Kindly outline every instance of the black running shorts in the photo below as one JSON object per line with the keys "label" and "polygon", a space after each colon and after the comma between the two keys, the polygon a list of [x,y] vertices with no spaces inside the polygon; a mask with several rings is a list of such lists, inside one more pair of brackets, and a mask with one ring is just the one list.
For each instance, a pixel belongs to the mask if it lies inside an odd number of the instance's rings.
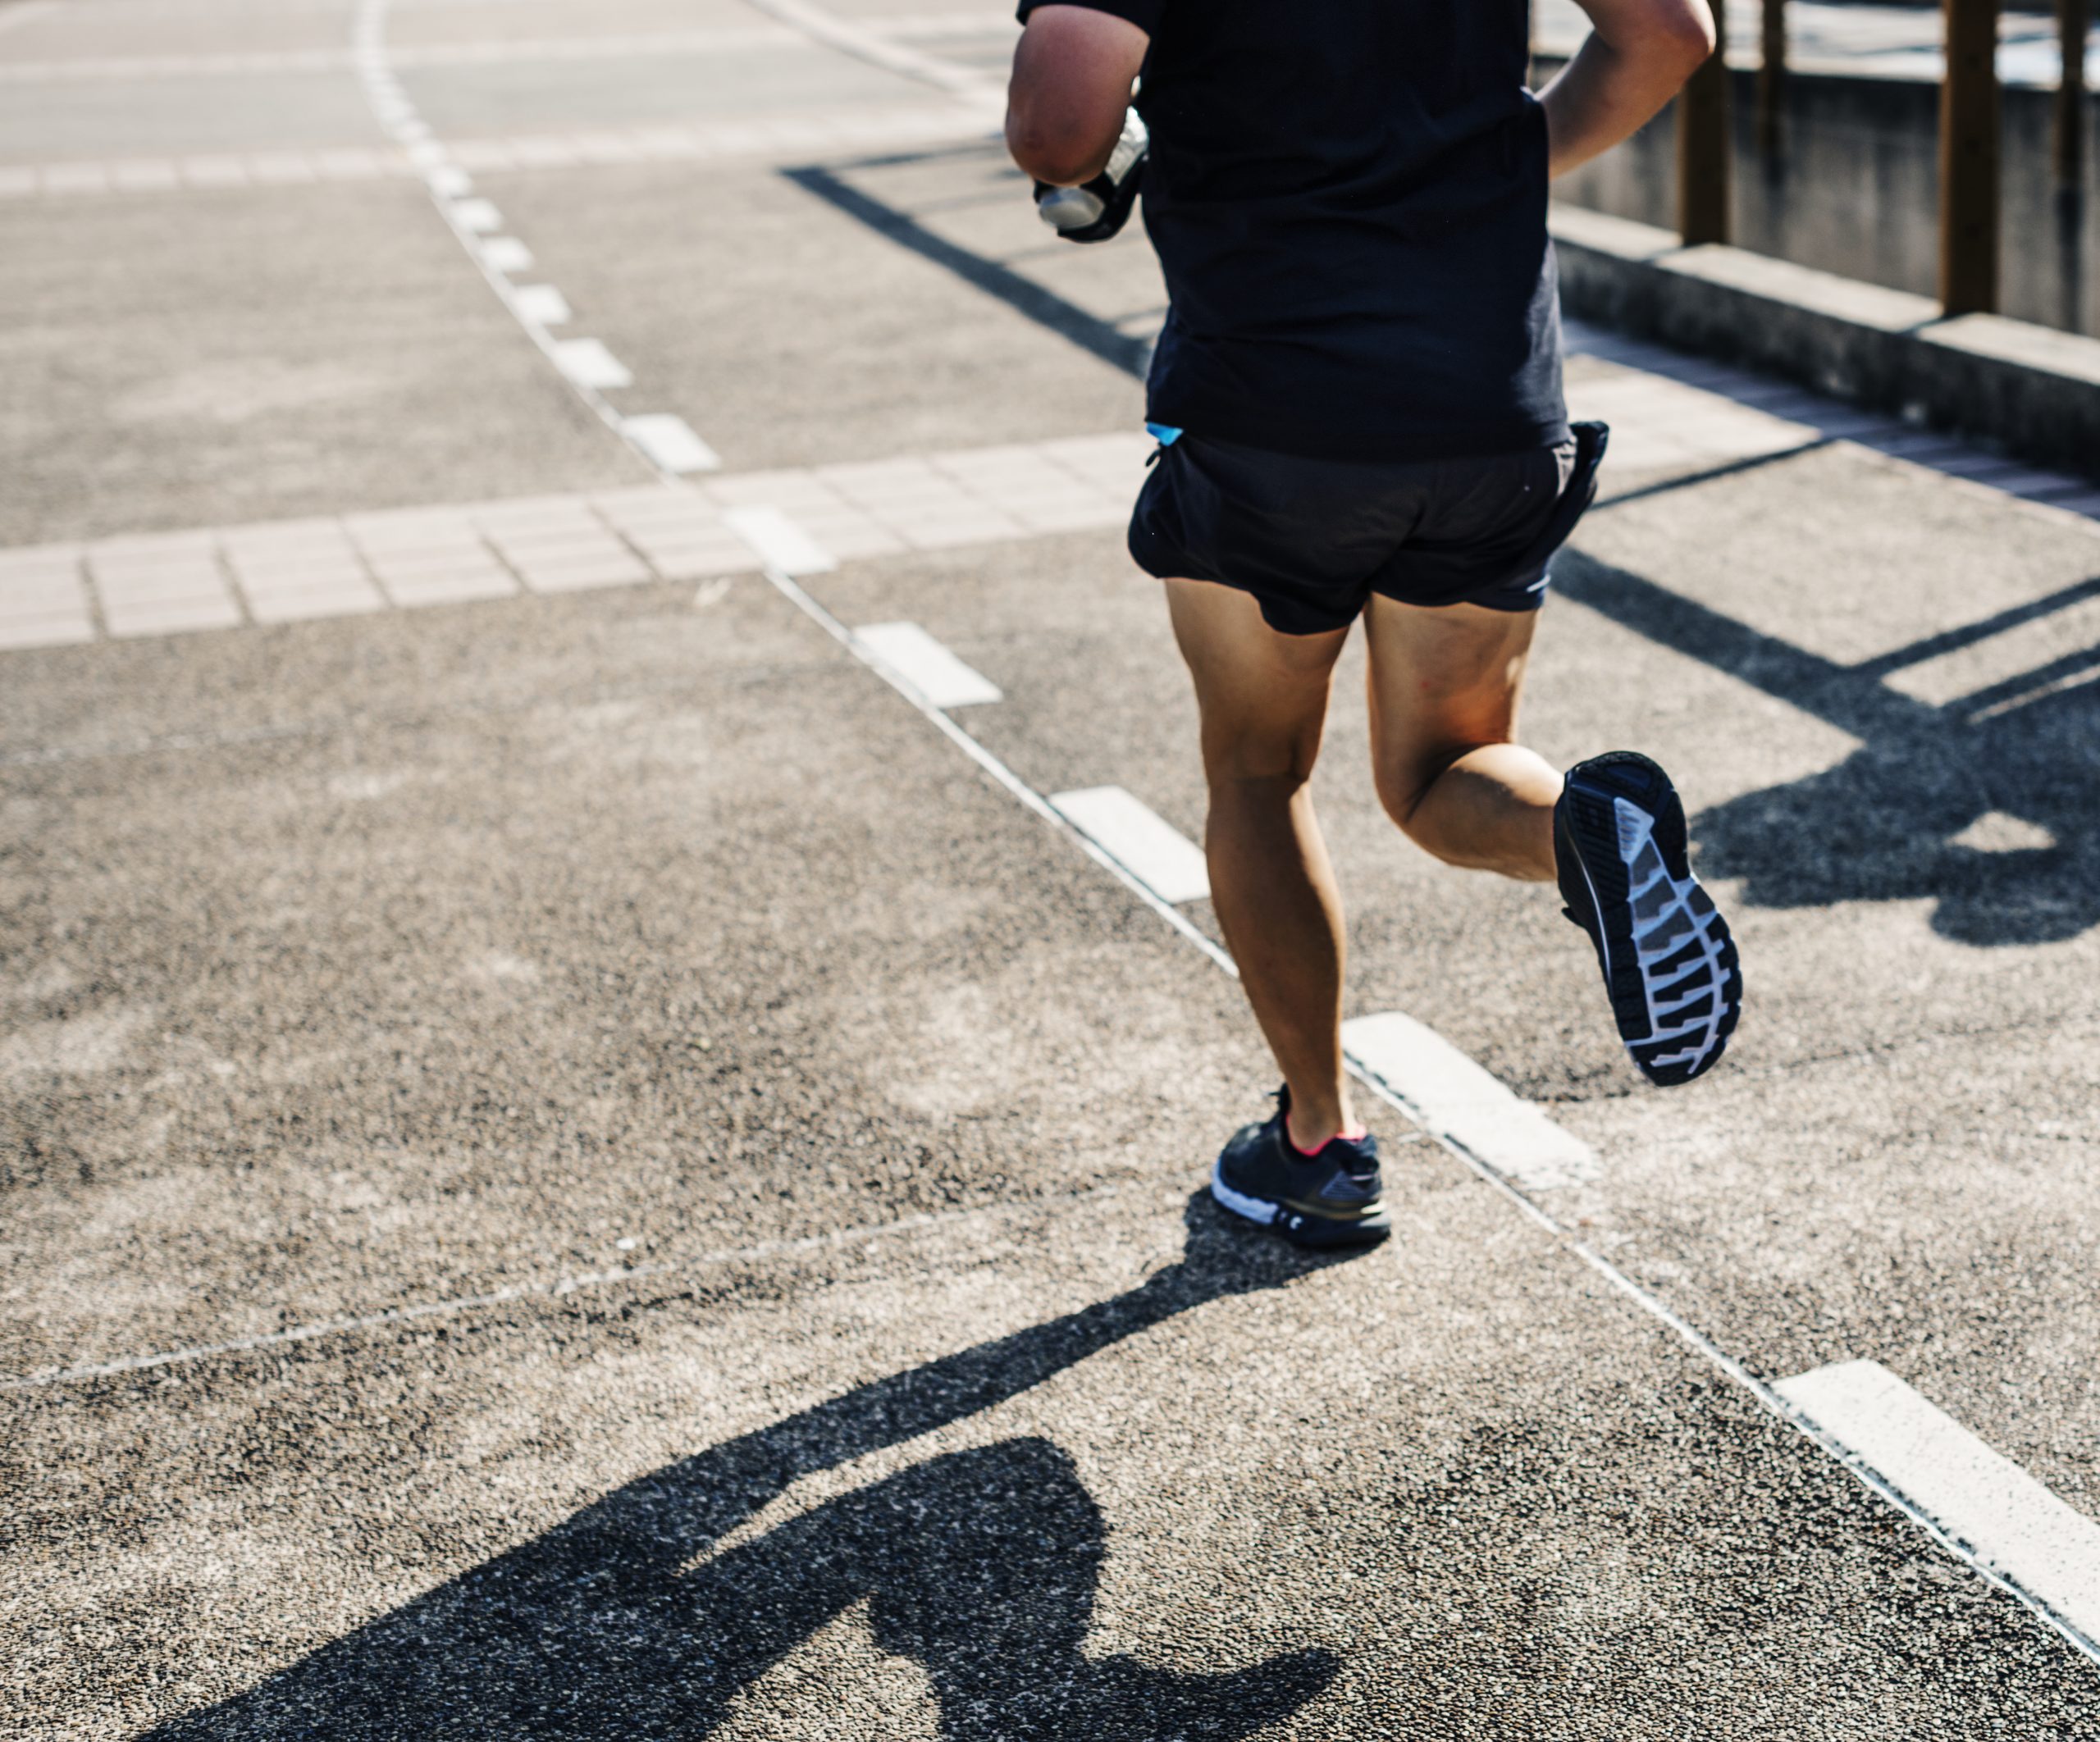
{"label": "black running shorts", "polygon": [[1431,607],[1466,603],[1505,611],[1535,610],[1543,601],[1549,563],[1592,500],[1608,432],[1604,424],[1581,423],[1561,445],[1493,457],[1444,461],[1344,461],[1285,454],[1184,433],[1159,452],[1133,512],[1128,545],[1138,564],[1152,575],[1219,582],[1253,594],[1270,627],[1285,634],[1308,634],[1348,627],[1374,593],[1404,603]]}

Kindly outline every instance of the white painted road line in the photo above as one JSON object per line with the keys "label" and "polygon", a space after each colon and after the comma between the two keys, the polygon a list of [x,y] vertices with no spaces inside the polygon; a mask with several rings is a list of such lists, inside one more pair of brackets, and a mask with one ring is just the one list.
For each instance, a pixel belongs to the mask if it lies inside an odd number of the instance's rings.
{"label": "white painted road line", "polygon": [[555,341],[550,351],[560,372],[576,385],[601,390],[625,388],[633,384],[632,374],[601,341],[591,337]]}
{"label": "white painted road line", "polygon": [[621,433],[661,471],[681,476],[719,468],[721,460],[682,417],[665,413],[629,416],[621,420]]}
{"label": "white painted road line", "polygon": [[559,289],[550,285],[518,286],[514,291],[514,303],[518,312],[527,320],[544,328],[567,324],[573,317],[573,312]]}
{"label": "white painted road line", "polygon": [[2100,1524],[2079,1513],[1880,1364],[1858,1359],[1831,1365],[1778,1382],[1775,1389],[1815,1425],[1892,1487],[1987,1568],[2011,1578],[2089,1639],[2100,1639]]}
{"label": "white painted road line", "polygon": [[855,632],[854,641],[865,653],[919,693],[932,707],[945,709],[998,702],[1002,691],[917,624],[906,621],[868,625]]}
{"label": "white painted road line", "polygon": [[[450,213],[460,228],[475,235],[491,235],[504,227],[500,210],[489,200],[479,197],[452,201]],[[433,182],[442,171],[433,173]]]}
{"label": "white painted road line", "polygon": [[1165,901],[1172,904],[1205,898],[1211,893],[1203,851],[1125,789],[1104,787],[1051,795],[1048,802],[1062,817]]}
{"label": "white painted road line", "polygon": [[530,271],[534,264],[534,258],[524,243],[514,237],[500,236],[484,239],[479,242],[477,251],[482,260],[490,271],[504,275],[512,275]]}
{"label": "white painted road line", "polygon": [[1388,1012],[1355,1019],[1343,1024],[1344,1050],[1358,1068],[1378,1079],[1422,1128],[1460,1146],[1483,1162],[1526,1186],[1535,1189],[1564,1187],[1594,1179],[1599,1173],[1597,1157],[1590,1147],[1562,1129],[1432,1029],[1401,1012]]}
{"label": "white painted road line", "polygon": [[832,556],[779,509],[764,504],[728,508],[722,515],[723,521],[768,565],[789,577],[829,572],[838,566]]}

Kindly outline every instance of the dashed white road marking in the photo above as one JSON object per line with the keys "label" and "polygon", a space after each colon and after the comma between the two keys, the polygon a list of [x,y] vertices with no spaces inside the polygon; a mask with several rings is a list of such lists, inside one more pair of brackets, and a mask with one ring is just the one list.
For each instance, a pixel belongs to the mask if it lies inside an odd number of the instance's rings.
{"label": "dashed white road marking", "polygon": [[[500,235],[502,216],[486,198],[459,196],[472,181],[415,111],[392,71],[385,38],[390,0],[358,0],[354,25],[353,53],[370,107],[422,176],[440,212],[481,269],[486,280],[525,333],[540,349],[602,422],[653,468],[655,463],[628,440],[624,417],[604,394],[632,385],[632,376],[599,340],[590,339],[555,340],[520,302],[511,276],[531,269],[532,256],[520,241]],[[550,286],[537,286],[542,307]]]}
{"label": "dashed white road marking", "polygon": [[[450,216],[459,228],[477,235],[491,235],[504,228],[501,213],[491,201],[482,197],[454,199],[450,205]],[[436,191],[442,191],[438,184],[454,186],[466,180],[463,172],[441,168],[434,170],[428,178]]]}
{"label": "dashed white road marking", "polygon": [[1166,902],[1172,905],[1208,897],[1210,891],[1204,852],[1124,787],[1108,786],[1052,794],[1048,801],[1061,816]]}
{"label": "dashed white road marking", "polygon": [[2100,1639],[2100,1524],[2079,1512],[1886,1368],[1870,1360],[1856,1360],[1827,1366],[1778,1383],[1774,1389],[1838,1443],[1901,1493],[1948,1538],[1959,1544],[1985,1566],[2011,1578],[2089,1639]]}
{"label": "dashed white road marking", "polygon": [[600,340],[588,337],[555,341],[551,350],[557,367],[570,381],[579,386],[596,390],[617,390],[632,385],[633,378],[630,372]]}
{"label": "dashed white road marking", "polygon": [[719,457],[693,431],[684,419],[673,414],[651,413],[630,416],[623,420],[623,434],[655,464],[666,472],[683,476],[719,468]]}
{"label": "dashed white road marking", "polygon": [[536,326],[549,327],[568,324],[573,318],[573,312],[559,289],[548,284],[515,287],[514,294],[518,309]]}
{"label": "dashed white road marking", "polygon": [[829,572],[837,568],[835,559],[798,525],[777,507],[760,504],[731,508],[723,515],[724,521],[770,567],[789,577]]}
{"label": "dashed white road marking", "polygon": [[[482,264],[492,274],[514,275],[531,271],[536,261],[527,246],[515,237],[500,236],[482,239],[474,249]],[[534,288],[543,291],[550,287],[539,286]]]}
{"label": "dashed white road marking", "polygon": [[1002,691],[915,622],[894,622],[864,626],[855,632],[856,644],[892,674],[908,684],[933,707],[944,710],[998,702]]}
{"label": "dashed white road marking", "polygon": [[1422,1128],[1458,1145],[1504,1174],[1533,1189],[1558,1188],[1596,1178],[1598,1159],[1591,1147],[1557,1125],[1536,1105],[1524,1100],[1436,1031],[1404,1013],[1394,1011],[1353,1019],[1343,1026],[1344,1046],[1352,1062],[1384,1086]]}

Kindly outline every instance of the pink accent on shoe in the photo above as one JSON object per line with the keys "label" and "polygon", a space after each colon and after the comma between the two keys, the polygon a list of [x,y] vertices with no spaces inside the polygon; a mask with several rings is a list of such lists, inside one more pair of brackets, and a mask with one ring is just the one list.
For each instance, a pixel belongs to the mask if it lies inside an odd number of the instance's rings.
{"label": "pink accent on shoe", "polygon": [[1359,1142],[1367,1136],[1367,1128],[1359,1127],[1339,1132],[1313,1149],[1307,1149],[1299,1144],[1292,1133],[1287,1118],[1285,1121],[1286,1140],[1293,1149],[1302,1156],[1308,1159],[1315,1157],[1322,1151],[1327,1144],[1335,1141]]}

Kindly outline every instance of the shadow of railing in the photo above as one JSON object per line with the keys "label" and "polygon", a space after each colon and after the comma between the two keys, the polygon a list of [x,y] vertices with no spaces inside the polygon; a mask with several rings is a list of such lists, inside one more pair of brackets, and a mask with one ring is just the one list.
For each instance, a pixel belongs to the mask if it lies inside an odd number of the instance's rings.
{"label": "shadow of railing", "polygon": [[1040,1438],[1018,1439],[929,1459],[716,1553],[716,1545],[798,1480],[991,1408],[1121,1341],[1209,1301],[1281,1285],[1325,1261],[1226,1224],[1201,1192],[1189,1202],[1184,1257],[1124,1295],[870,1384],[632,1482],[550,1530],[320,1649],[249,1692],[151,1731],[153,1742],[267,1737],[482,1742],[495,1735],[555,1742],[706,1735],[742,1690],[819,1626],[863,1599],[879,1644],[921,1663],[943,1707],[944,1736],[982,1742],[1040,1737],[1101,1742],[1174,1735],[1239,1738],[1295,1710],[1328,1683],[1339,1665],[1329,1653],[1299,1650],[1221,1675],[1183,1675],[1083,1653],[1107,1530],[1066,1454]]}
{"label": "shadow of railing", "polygon": [[[1741,878],[1749,903],[1791,909],[1858,901],[1933,900],[1934,930],[1956,942],[1984,946],[2063,941],[2100,923],[2100,685],[2080,681],[2100,670],[2100,648],[2079,650],[2019,677],[1936,707],[1888,686],[1886,677],[2100,595],[2099,577],[1854,666],[1825,659],[1646,580],[1569,550],[1555,564],[1555,589],[1650,639],[1744,681],[1863,740],[1860,748],[1835,768],[1710,808],[1692,821],[1705,874]],[[2002,813],[2043,830],[2050,844],[1996,851],[1958,843],[1956,838],[1991,813]]]}

